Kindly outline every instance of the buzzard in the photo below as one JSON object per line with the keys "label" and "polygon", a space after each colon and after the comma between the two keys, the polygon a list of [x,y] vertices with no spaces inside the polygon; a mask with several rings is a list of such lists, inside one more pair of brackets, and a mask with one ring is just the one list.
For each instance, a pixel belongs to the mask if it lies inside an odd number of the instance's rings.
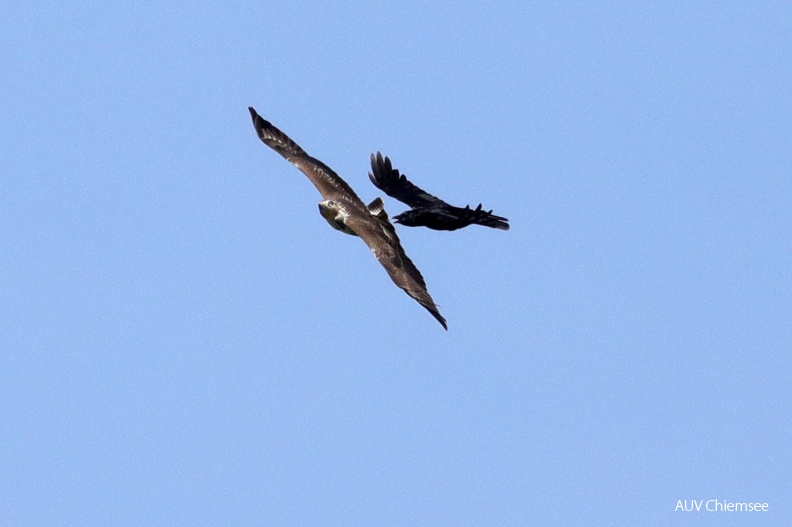
{"label": "buzzard", "polygon": [[320,213],[332,227],[347,234],[358,236],[364,241],[387,272],[394,283],[424,307],[447,330],[446,320],[440,313],[428,291],[421,273],[406,254],[384,208],[383,202],[379,197],[366,206],[346,182],[325,164],[309,155],[289,137],[269,122],[259,116],[253,107],[248,107],[255,129],[260,139],[268,146],[294,165],[308,177],[324,198],[319,204]]}
{"label": "buzzard", "polygon": [[371,155],[372,172],[369,176],[373,184],[388,195],[410,206],[412,208],[394,217],[395,222],[410,227],[423,226],[436,230],[453,231],[474,224],[505,230],[509,229],[509,219],[492,214],[492,210],[488,211],[482,210],[482,204],[478,205],[476,209],[471,209],[469,205],[463,208],[453,206],[419,188],[408,180],[404,174],[400,174],[397,169],[393,169],[390,159],[379,153]]}

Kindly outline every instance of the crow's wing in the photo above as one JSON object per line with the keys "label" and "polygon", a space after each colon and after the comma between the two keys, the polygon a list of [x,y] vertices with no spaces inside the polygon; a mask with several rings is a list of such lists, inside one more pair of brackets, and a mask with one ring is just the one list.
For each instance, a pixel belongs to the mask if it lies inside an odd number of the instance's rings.
{"label": "crow's wing", "polygon": [[412,183],[402,174],[398,170],[393,168],[390,160],[387,156],[383,158],[381,153],[377,152],[376,156],[372,153],[371,158],[372,173],[368,175],[373,184],[391,197],[400,201],[413,208],[420,208],[444,206],[449,206],[446,202],[428,193]]}

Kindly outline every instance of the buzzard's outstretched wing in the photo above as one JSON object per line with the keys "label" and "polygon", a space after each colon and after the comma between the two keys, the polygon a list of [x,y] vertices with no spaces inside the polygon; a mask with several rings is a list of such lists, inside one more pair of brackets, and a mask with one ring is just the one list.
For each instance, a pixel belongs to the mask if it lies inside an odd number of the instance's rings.
{"label": "buzzard's outstretched wing", "polygon": [[395,229],[388,219],[387,213],[381,206],[381,202],[378,211],[367,218],[362,218],[358,216],[348,218],[347,223],[367,245],[387,272],[394,283],[424,307],[447,330],[447,323],[428,292],[423,276],[405,252],[396,233]]}
{"label": "buzzard's outstretched wing", "polygon": [[373,184],[389,196],[402,202],[413,208],[420,208],[444,206],[451,206],[442,200],[428,193],[412,183],[402,174],[398,170],[393,168],[390,160],[387,156],[383,158],[382,154],[378,152],[376,156],[371,153],[371,162],[372,172],[369,177]]}
{"label": "buzzard's outstretched wing", "polygon": [[307,154],[299,145],[268,121],[259,116],[253,107],[249,107],[254,126],[259,137],[264,143],[294,165],[308,177],[326,200],[342,194],[360,201],[358,197],[350,186],[331,169],[323,163]]}

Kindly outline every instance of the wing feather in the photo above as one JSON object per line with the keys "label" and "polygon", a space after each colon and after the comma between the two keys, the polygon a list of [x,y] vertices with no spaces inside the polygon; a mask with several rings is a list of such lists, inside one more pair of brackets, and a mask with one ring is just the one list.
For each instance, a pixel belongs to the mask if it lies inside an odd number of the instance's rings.
{"label": "wing feather", "polygon": [[364,219],[358,216],[348,218],[347,223],[368,246],[380,263],[385,269],[393,282],[407,294],[425,308],[447,331],[447,321],[440,313],[428,290],[423,276],[404,250],[393,226],[390,222],[384,209],[381,209],[377,215],[370,215]]}
{"label": "wing feather", "polygon": [[369,173],[369,178],[374,185],[391,197],[400,201],[413,208],[422,208],[434,206],[449,206],[446,202],[428,193],[408,180],[404,174],[400,174],[399,170],[393,168],[391,161],[387,156],[383,158],[381,153],[377,152],[376,156],[372,153],[371,160],[372,173]]}
{"label": "wing feather", "polygon": [[249,109],[254,126],[259,137],[264,143],[294,165],[308,177],[325,199],[331,199],[343,194],[362,202],[351,187],[329,167],[317,159],[312,157],[288,136],[269,122],[258,115],[254,107],[249,107]]}

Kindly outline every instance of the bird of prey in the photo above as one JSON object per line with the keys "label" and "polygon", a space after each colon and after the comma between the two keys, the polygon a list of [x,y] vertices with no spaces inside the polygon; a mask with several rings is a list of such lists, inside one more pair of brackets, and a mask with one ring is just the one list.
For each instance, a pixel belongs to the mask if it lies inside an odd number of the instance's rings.
{"label": "bird of prey", "polygon": [[360,237],[368,246],[395,284],[424,307],[447,330],[446,320],[440,313],[428,291],[421,273],[406,254],[384,208],[383,202],[379,197],[367,206],[346,182],[325,164],[307,154],[300,146],[272,124],[259,116],[253,107],[248,107],[257,134],[264,143],[294,165],[307,176],[325,199],[319,203],[320,213],[332,227],[345,233]]}
{"label": "bird of prey", "polygon": [[376,156],[372,153],[371,160],[372,172],[369,176],[373,184],[388,195],[410,206],[411,209],[393,217],[396,223],[411,227],[423,226],[436,230],[453,231],[474,224],[505,230],[509,229],[509,219],[492,214],[492,210],[488,211],[482,210],[482,204],[478,205],[476,209],[471,209],[469,205],[463,208],[453,206],[419,188],[408,180],[404,174],[400,174],[398,170],[393,168],[390,159],[378,152]]}

